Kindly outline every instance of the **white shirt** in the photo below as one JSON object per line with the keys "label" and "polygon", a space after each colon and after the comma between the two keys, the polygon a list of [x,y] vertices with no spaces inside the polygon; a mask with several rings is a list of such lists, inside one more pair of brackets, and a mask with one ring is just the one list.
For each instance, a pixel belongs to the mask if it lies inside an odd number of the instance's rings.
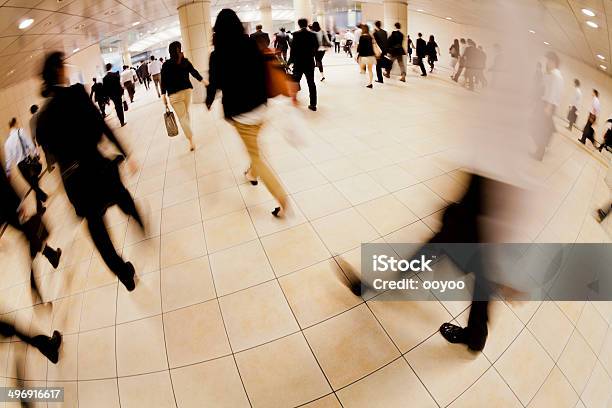
{"label": "white shirt", "polygon": [[151,76],[152,75],[160,74],[162,66],[161,62],[158,61],[160,60],[153,60],[155,61],[151,61],[148,65],[148,69]]}
{"label": "white shirt", "polygon": [[22,161],[28,156],[36,156],[36,150],[30,138],[24,134],[23,128],[18,129],[12,128],[4,145],[6,159],[5,168],[7,176],[9,176],[12,166],[17,164]]}
{"label": "white shirt", "polygon": [[598,97],[594,97],[592,103],[592,107],[590,113],[596,116],[596,117],[599,116],[601,109],[601,105],[599,100]]}
{"label": "white shirt", "polygon": [[120,81],[122,85],[126,83],[128,81],[133,81],[133,74],[131,70],[131,69],[128,68],[120,73]]}
{"label": "white shirt", "polygon": [[354,34],[352,32],[348,31],[344,34],[344,36],[345,40],[349,40],[354,42],[355,38]]}
{"label": "white shirt", "polygon": [[354,33],[354,35],[355,41],[354,39],[355,45],[358,45],[360,38],[362,34],[362,30],[358,28],[357,28]]}
{"label": "white shirt", "polygon": [[582,98],[582,92],[580,88],[575,88],[575,93],[572,99],[570,106],[578,107]]}
{"label": "white shirt", "polygon": [[558,107],[560,103],[561,99],[561,95],[563,88],[564,84],[564,80],[562,75],[559,69],[554,69],[549,73],[545,74],[543,79],[544,83],[544,94],[542,98],[545,102]]}
{"label": "white shirt", "polygon": [[258,125],[263,123],[265,117],[266,111],[266,104],[262,104],[256,108],[252,110],[233,117],[235,121],[245,125]]}

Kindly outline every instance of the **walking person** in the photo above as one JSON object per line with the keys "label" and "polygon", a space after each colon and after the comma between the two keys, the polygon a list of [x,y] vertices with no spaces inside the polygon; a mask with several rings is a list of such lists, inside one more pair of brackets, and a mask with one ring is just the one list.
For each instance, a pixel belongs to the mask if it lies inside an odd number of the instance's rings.
{"label": "walking person", "polygon": [[357,48],[357,56],[359,63],[361,71],[365,71],[367,67],[368,79],[368,85],[365,87],[372,89],[373,87],[373,67],[376,62],[376,58],[373,43],[373,39],[369,32],[369,27],[366,25],[362,25],[362,34],[359,40],[359,44]]}
{"label": "walking person", "polygon": [[40,161],[38,152],[31,139],[25,135],[16,118],[12,118],[9,122],[9,133],[4,146],[6,176],[10,179],[13,166],[16,166],[25,181],[33,190],[36,198],[37,212],[42,215],[45,211],[44,202],[48,200],[48,195],[39,187],[39,179],[42,168]]}
{"label": "walking person", "polygon": [[426,78],[427,74],[424,64],[424,59],[427,55],[428,51],[427,44],[422,37],[422,33],[418,33],[418,38],[416,42],[416,55],[418,59],[419,64],[418,64],[421,70],[421,76]]}
{"label": "walking person", "polygon": [[108,103],[108,96],[104,92],[104,87],[102,83],[97,81],[97,78],[93,78],[93,84],[91,89],[90,98],[91,99],[93,98],[97,104],[103,117],[106,117],[107,115],[105,111],[106,106]]}
{"label": "walking person", "polygon": [[561,100],[561,96],[564,85],[564,80],[559,69],[560,63],[558,55],[552,51],[546,54],[546,71],[543,77],[544,88],[544,92],[538,108],[541,110],[541,117],[540,126],[536,127],[536,133],[535,138],[537,146],[537,150],[534,157],[541,162],[542,159],[555,131],[554,116]]}
{"label": "walking person", "polygon": [[152,79],[158,98],[161,97],[160,92],[161,73],[162,67],[162,63],[158,60],[156,60],[154,56],[150,56],[150,61],[148,65],[148,72]]}
{"label": "walking person", "polygon": [[599,115],[601,111],[601,105],[599,99],[599,93],[597,89],[593,89],[593,96],[591,108],[587,122],[584,128],[582,138],[577,140],[584,145],[588,138],[595,147],[595,132],[593,126],[596,122]]}
{"label": "walking person", "polygon": [[582,99],[582,92],[580,87],[581,85],[579,79],[574,79],[574,87],[575,87],[573,96],[570,104],[568,113],[567,117],[569,124],[567,129],[571,131],[577,121],[578,106],[579,106]]}
{"label": "walking person", "polygon": [[289,47],[289,38],[284,27],[280,28],[280,32],[276,34],[274,44],[274,48],[280,51],[283,61],[287,62],[287,54]]}
{"label": "walking person", "polygon": [[467,43],[465,39],[461,37],[460,42],[460,52],[459,56],[458,67],[455,73],[450,77],[454,80],[452,81],[458,82],[459,79],[461,75],[465,68],[465,51],[467,47]]}
{"label": "walking person", "polygon": [[320,24],[316,21],[311,24],[311,29],[315,34],[317,38],[319,45],[315,55],[315,59],[316,65],[319,70],[321,77],[320,81],[323,82],[325,79],[323,65],[323,59],[325,52],[329,49],[331,45],[327,36],[321,29]]}
{"label": "walking person", "polygon": [[143,61],[138,68],[137,71],[138,74],[145,86],[145,89],[148,90],[150,85],[150,77],[148,69],[148,65],[146,61]]}
{"label": "walking person", "polygon": [[488,82],[484,73],[487,66],[487,55],[484,50],[482,46],[477,46],[477,60],[475,74],[475,79],[476,83],[481,85],[482,88],[486,88],[488,86]]}
{"label": "walking person", "polygon": [[376,82],[383,83],[383,74],[382,70],[387,68],[389,62],[393,63],[386,57],[388,52],[388,35],[386,31],[381,28],[382,24],[381,21],[375,21],[375,30],[373,35],[376,42],[382,54],[376,58],[376,72],[377,78]]}
{"label": "walking person", "polygon": [[459,60],[460,52],[459,40],[458,39],[454,39],[454,41],[452,45],[451,45],[449,49],[449,53],[451,58],[450,68],[454,73]]}
{"label": "walking person", "polygon": [[407,43],[408,63],[411,64],[412,64],[412,57],[413,51],[415,47],[413,40],[410,37],[410,35],[407,35]]}
{"label": "walking person", "polygon": [[[266,75],[265,60],[254,39],[246,36],[243,25],[234,11],[230,9],[224,9],[219,12],[214,27],[214,51],[210,54],[209,73],[209,83],[207,87],[206,105],[210,109],[218,90],[222,92],[222,102],[225,118],[238,132],[248,152],[251,162],[249,169],[245,173],[246,178],[255,186],[259,177],[279,204],[272,211],[273,216],[282,217],[287,209],[287,195],[277,178],[261,157],[258,138],[264,119],[267,100]],[[294,35],[294,41],[301,41],[301,31]],[[244,63],[248,66],[248,70],[242,69]]]}
{"label": "walking person", "polygon": [[107,73],[103,79],[104,94],[113,102],[116,113],[122,127],[126,125],[124,114],[123,101],[122,96],[124,91],[120,81],[120,76],[118,72],[111,72],[112,64],[106,63],[106,69]]}
{"label": "walking person", "polygon": [[334,44],[334,49],[335,53],[340,53],[341,49],[340,44],[341,46],[341,36],[339,32],[335,32],[333,36],[332,41]]}
{"label": "walking person", "polygon": [[604,148],[608,150],[612,149],[612,118],[607,120],[606,125],[607,129],[606,130],[603,141],[598,148],[599,152],[602,152]]}
{"label": "walking person", "polygon": [[398,22],[394,24],[395,29],[390,35],[388,41],[388,45],[387,52],[391,58],[390,62],[385,74],[386,78],[390,78],[390,72],[392,68],[394,62],[397,61],[400,67],[401,74],[400,81],[405,82],[406,73],[406,69],[403,58],[406,53],[403,46],[404,40],[404,34],[400,31],[401,27],[400,23]]}
{"label": "walking person", "polygon": [[[597,210],[597,217],[599,222],[602,223],[612,212],[612,203],[608,202],[608,204],[601,208]],[[610,191],[612,196],[612,162],[611,162],[604,180]],[[609,145],[608,142],[612,143],[612,118],[607,121],[608,130],[606,131],[605,145]]]}
{"label": "walking person", "polygon": [[435,62],[438,61],[438,56],[440,52],[439,47],[435,40],[434,35],[430,35],[429,40],[427,44],[427,51],[428,61],[430,68],[430,73],[433,73],[433,71],[435,67]]}
{"label": "walking person", "polygon": [[478,67],[478,63],[479,53],[475,43],[469,38],[467,41],[468,46],[466,48],[464,52],[463,59],[463,67],[465,71],[465,84],[466,88],[473,91],[474,89],[476,78],[476,74]]}
{"label": "walking person", "polygon": [[[30,107],[30,112],[32,115],[29,122],[29,126],[31,138],[37,148],[39,144],[36,137],[36,125],[39,112],[39,106],[35,104]],[[49,152],[42,148],[45,156],[46,165],[46,169],[49,174],[54,170],[55,166],[54,167],[55,161],[53,155]]]}
{"label": "walking person", "polygon": [[188,59],[183,56],[181,43],[177,41],[173,41],[169,46],[170,59],[166,60],[161,71],[161,88],[162,98],[165,106],[168,107],[168,99],[177,115],[182,128],[189,143],[191,151],[195,150],[195,145],[191,125],[190,110],[192,98],[192,91],[193,87],[189,78],[190,75],[200,82],[204,79]]}
{"label": "walking person", "polygon": [[[87,96],[84,87],[80,84],[69,86],[64,63],[64,54],[60,52],[52,52],[45,60],[42,73],[43,85],[42,95],[49,98],[44,110],[40,114],[37,126],[37,135],[40,143],[54,155],[60,168],[64,188],[77,216],[86,219],[89,234],[103,261],[129,291],[135,290],[134,266],[129,262],[125,262],[116,252],[103,217],[107,209],[116,205],[144,230],[143,222],[132,197],[121,181],[118,164],[126,159],[129,171],[136,172],[136,163],[130,159],[127,152]],[[98,147],[104,135],[121,154],[111,160],[102,155]]]}
{"label": "walking person", "polygon": [[344,49],[345,53],[350,57],[348,58],[353,58],[352,49],[352,48],[355,38],[354,34],[350,30],[346,30],[344,34]]}
{"label": "walking person", "polygon": [[54,329],[52,336],[40,335],[32,336],[16,328],[15,325],[2,321],[0,321],[0,335],[6,339],[9,339],[14,336],[26,344],[38,349],[40,353],[44,355],[48,360],[55,364],[59,361],[59,349],[62,342],[62,336],[60,332]]}
{"label": "walking person", "polygon": [[123,65],[123,70],[120,75],[120,79],[122,87],[127,90],[130,101],[132,103],[134,99],[135,91],[135,86],[133,80],[133,72],[127,65]]}
{"label": "walking person", "polygon": [[317,99],[317,91],[314,79],[315,57],[319,47],[319,43],[315,34],[307,29],[308,23],[307,19],[303,18],[298,20],[299,30],[293,33],[293,38],[291,46],[290,58],[288,64],[293,66],[293,79],[298,85],[298,91],[302,76],[306,77],[309,93],[309,103],[308,108],[312,111],[316,111]]}
{"label": "walking person", "polygon": [[256,31],[249,36],[253,39],[254,39],[258,46],[261,52],[262,51],[263,51],[270,46],[270,39],[268,33],[262,31],[263,27],[261,24],[257,24],[259,25],[256,25]]}

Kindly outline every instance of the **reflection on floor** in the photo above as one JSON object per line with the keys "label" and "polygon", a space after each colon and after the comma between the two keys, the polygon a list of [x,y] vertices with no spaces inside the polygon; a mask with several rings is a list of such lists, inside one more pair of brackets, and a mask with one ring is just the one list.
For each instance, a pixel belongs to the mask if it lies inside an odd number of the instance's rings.
{"label": "reflection on floor", "polygon": [[[264,187],[247,185],[242,174],[247,162],[238,138],[216,111],[209,115],[201,104],[192,107],[197,150],[191,154],[183,137],[167,139],[162,119],[163,107],[152,91],[137,90],[137,100],[127,114],[128,126],[118,131],[137,157],[142,169],[126,180],[147,216],[149,235],[141,238],[132,222],[113,209],[107,216],[108,225],[125,258],[134,263],[140,280],[134,293],[127,293],[100,261],[83,227],[74,218],[56,178],[48,176],[43,186],[52,193],[46,218],[53,231],[49,242],[64,249],[62,265],[54,272],[41,260],[36,262],[44,297],[54,299],[52,311],[43,306],[31,307],[25,249],[16,251],[15,235],[9,230],[0,241],[0,259],[3,275],[0,299],[2,316],[34,334],[56,328],[65,334],[59,365],[53,365],[15,339],[0,344],[0,385],[15,383],[15,362],[23,366],[27,386],[65,386],[66,407],[295,407],[438,407],[609,407],[612,389],[612,303],[554,302],[494,303],[485,353],[471,354],[464,347],[447,344],[436,331],[444,321],[466,322],[467,303],[365,301],[352,295],[337,277],[343,275],[333,257],[339,254],[358,267],[360,242],[422,242],[439,226],[440,211],[454,198],[464,182],[453,158],[457,145],[455,127],[466,120],[460,106],[441,95],[473,96],[443,78],[409,76],[407,84],[393,81],[369,91],[355,66],[343,57],[326,56],[330,65],[320,89],[319,111],[294,113],[280,107],[261,137],[265,154],[291,195],[294,210],[285,220],[275,220],[268,212],[275,206]],[[593,210],[609,198],[603,177],[606,170],[568,138],[556,138],[540,169],[556,199],[549,203],[550,217],[541,222],[536,242],[610,242],[610,235],[593,219]]]}

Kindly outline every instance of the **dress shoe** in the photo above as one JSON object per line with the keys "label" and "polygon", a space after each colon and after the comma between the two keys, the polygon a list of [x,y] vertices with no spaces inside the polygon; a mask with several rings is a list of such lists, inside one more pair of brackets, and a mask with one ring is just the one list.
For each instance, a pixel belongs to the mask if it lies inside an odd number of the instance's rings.
{"label": "dress shoe", "polygon": [[133,265],[129,262],[125,262],[125,270],[118,275],[118,278],[121,282],[126,288],[130,292],[135,289],[135,283],[134,279],[135,271]]}
{"label": "dress shoe", "polygon": [[449,342],[455,344],[466,344],[471,351],[482,351],[485,345],[487,336],[486,330],[482,335],[478,336],[470,335],[467,328],[463,328],[459,326],[449,323],[443,323],[439,330],[442,336]]}
{"label": "dress shoe", "polygon": [[312,111],[317,111],[317,110],[316,106],[310,105],[309,104],[308,109]]}
{"label": "dress shoe", "polygon": [[60,332],[54,330],[52,337],[41,335],[35,336],[32,340],[32,345],[35,347],[46,357],[54,364],[57,364],[59,357],[59,348],[62,342],[62,336]]}

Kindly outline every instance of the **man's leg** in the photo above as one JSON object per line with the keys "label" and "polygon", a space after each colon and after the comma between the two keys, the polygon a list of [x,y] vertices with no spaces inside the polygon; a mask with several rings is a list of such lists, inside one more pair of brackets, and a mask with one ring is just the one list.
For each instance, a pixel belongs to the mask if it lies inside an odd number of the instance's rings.
{"label": "man's leg", "polygon": [[43,204],[48,198],[47,194],[40,188],[38,176],[34,175],[30,175],[28,171],[27,171],[22,167],[22,163],[19,163],[17,167],[25,181],[30,185],[35,194],[37,206],[37,212],[40,214],[44,213],[45,209]]}
{"label": "man's leg", "polygon": [[124,113],[121,95],[117,97],[113,97],[112,99],[115,109],[116,113],[122,127],[125,123]]}
{"label": "man's leg", "polygon": [[316,84],[314,80],[314,68],[309,68],[304,74],[306,77],[309,90],[309,94],[310,102],[309,107],[311,107],[315,108],[317,104],[317,93]]}
{"label": "man's leg", "polygon": [[106,117],[106,115],[105,111],[106,105],[105,101],[99,100],[97,103],[101,112],[101,113],[103,117]]}
{"label": "man's leg", "polygon": [[0,321],[0,335],[6,338],[15,336],[25,343],[30,345],[36,348],[55,365],[58,361],[59,355],[59,349],[62,339],[61,333],[54,331],[52,338],[44,335],[39,335],[31,337],[17,330],[13,325]]}
{"label": "man's leg", "polygon": [[424,64],[423,58],[419,57],[419,66],[421,70],[422,75],[420,76],[427,76],[427,73]]}
{"label": "man's leg", "polygon": [[401,76],[400,81],[404,82],[405,81],[406,73],[406,67],[404,62],[403,55],[400,55],[398,58],[398,63],[400,67]]}
{"label": "man's leg", "polygon": [[383,83],[382,66],[381,67],[384,57],[381,56],[380,58],[377,58],[376,63],[376,68],[377,82],[382,83]]}

